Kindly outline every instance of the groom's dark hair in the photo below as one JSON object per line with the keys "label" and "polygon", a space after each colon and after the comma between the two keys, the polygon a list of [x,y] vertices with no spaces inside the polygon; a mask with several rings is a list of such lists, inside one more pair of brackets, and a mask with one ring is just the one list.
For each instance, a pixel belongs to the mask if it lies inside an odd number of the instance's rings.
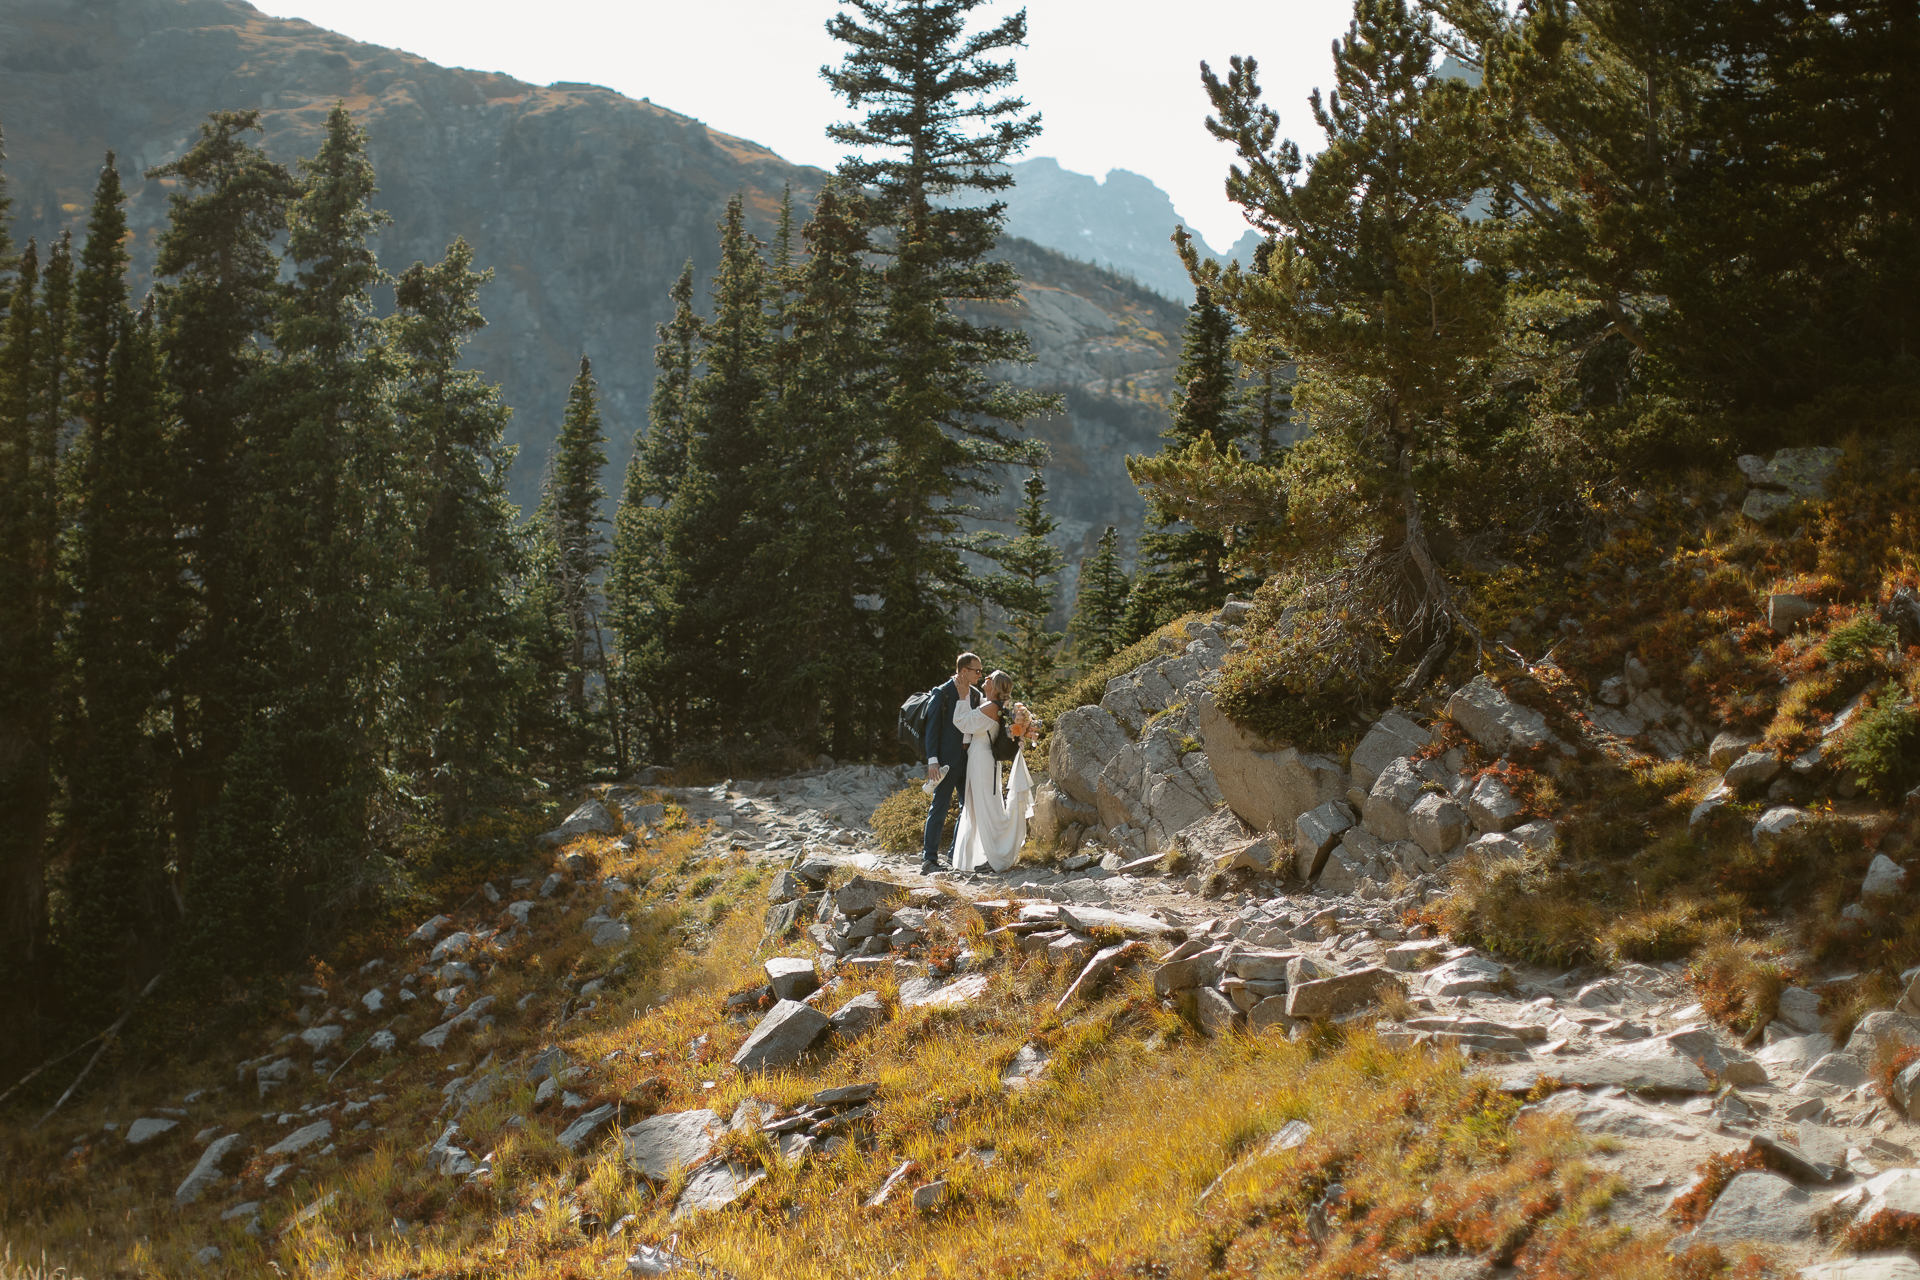
{"label": "groom's dark hair", "polygon": [[980,663],[980,659],[977,654],[970,652],[963,652],[955,659],[955,673],[970,663]]}

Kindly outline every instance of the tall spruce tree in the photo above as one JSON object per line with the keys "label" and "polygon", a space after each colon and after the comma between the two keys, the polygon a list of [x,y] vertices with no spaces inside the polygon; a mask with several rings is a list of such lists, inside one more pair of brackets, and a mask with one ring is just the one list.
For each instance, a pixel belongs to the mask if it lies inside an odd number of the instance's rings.
{"label": "tall spruce tree", "polygon": [[874,519],[885,503],[875,484],[885,445],[869,407],[883,396],[881,364],[868,342],[871,278],[863,266],[869,245],[857,193],[830,179],[801,233],[807,255],[794,269],[785,310],[788,332],[779,360],[787,375],[762,425],[768,443],[750,482],[768,516],[747,574],[759,593],[779,607],[761,609],[750,699],[778,732],[841,758],[867,753],[894,712],[882,695],[883,656],[875,611],[867,602],[878,589],[881,552]]}
{"label": "tall spruce tree", "polygon": [[1079,577],[1071,629],[1075,661],[1083,671],[1096,667],[1124,647],[1123,627],[1130,582],[1119,557],[1117,529],[1109,525],[1098,541],[1096,552],[1084,562]]}
{"label": "tall spruce tree", "polygon": [[518,681],[517,623],[511,585],[522,569],[505,479],[515,451],[502,442],[511,413],[493,383],[459,365],[463,347],[485,324],[477,294],[493,273],[472,271],[472,249],[458,238],[434,266],[417,262],[396,281],[397,311],[385,327],[401,371],[395,401],[403,440],[420,483],[411,520],[417,569],[416,634],[400,654],[402,695],[396,700],[411,719],[401,735],[416,757],[411,772],[436,796],[442,829],[454,830],[512,774],[518,763],[510,744],[511,708]]}
{"label": "tall spruce tree", "polygon": [[646,430],[634,440],[616,514],[606,591],[608,620],[619,653],[615,677],[635,748],[665,760],[673,758],[676,725],[682,720],[685,689],[678,679],[678,655],[668,639],[675,606],[685,586],[678,567],[667,555],[666,511],[678,491],[690,461],[689,403],[703,322],[693,308],[693,267],[689,261],[670,290],[674,319],[657,325],[656,373]]}
{"label": "tall spruce tree", "polygon": [[1014,515],[1015,535],[999,544],[989,553],[999,567],[997,601],[1009,613],[1009,627],[994,634],[995,645],[1014,680],[1018,697],[1027,700],[1047,698],[1058,687],[1059,649],[1066,633],[1049,631],[1048,621],[1057,597],[1056,579],[1066,559],[1050,539],[1059,522],[1047,512],[1045,501],[1047,490],[1043,473],[1034,469],[1023,483],[1023,502]]}
{"label": "tall spruce tree", "polygon": [[[1221,533],[1185,524],[1177,510],[1148,491],[1148,522],[1155,527],[1140,536],[1140,570],[1136,575],[1124,630],[1130,643],[1185,612],[1218,607],[1234,589],[1253,590],[1260,580],[1226,568],[1227,548]],[[1240,373],[1233,355],[1235,324],[1207,281],[1198,278],[1183,337],[1181,359],[1175,374],[1175,394],[1162,455],[1181,455],[1204,436],[1217,451],[1239,446],[1254,433],[1255,425],[1239,386]],[[1184,251],[1188,246],[1188,235],[1183,227],[1173,237]]]}
{"label": "tall spruce tree", "polygon": [[[194,593],[191,623],[174,671],[174,731],[183,759],[173,787],[173,837],[189,918],[182,940],[195,980],[219,980],[239,957],[258,953],[256,928],[272,928],[274,896],[259,888],[280,874],[276,840],[281,824],[257,820],[280,805],[274,797],[229,781],[229,762],[266,713],[275,641],[260,590],[264,549],[254,537],[265,466],[258,443],[262,406],[271,401],[261,338],[271,326],[282,290],[274,240],[286,227],[286,208],[300,190],[292,174],[246,140],[259,126],[257,111],[213,113],[186,154],[148,174],[177,181],[156,261],[161,353],[177,397],[179,470],[173,512]],[[261,746],[254,747],[247,777],[259,784]]]}
{"label": "tall spruce tree", "polygon": [[55,464],[49,435],[40,429],[47,334],[37,245],[30,238],[18,259],[0,351],[0,602],[0,662],[10,674],[0,685],[0,809],[9,816],[0,826],[0,994],[13,1026],[19,1028],[26,1054],[38,1050],[40,1032],[39,1005],[45,973],[46,894],[45,875],[53,781],[51,752],[53,656]]}
{"label": "tall spruce tree", "polygon": [[601,509],[606,496],[601,477],[607,463],[604,435],[589,358],[582,356],[578,374],[571,385],[540,516],[549,546],[545,569],[566,647],[562,699],[567,721],[582,744],[589,740],[591,715],[588,686],[589,672],[599,669],[599,576],[608,561]]}
{"label": "tall spruce tree", "polygon": [[168,690],[188,608],[171,509],[177,484],[171,405],[151,306],[136,319],[127,309],[125,196],[110,152],[97,186],[76,286],[76,410],[81,429],[69,453],[66,657],[71,694],[60,758],[71,802],[64,832],[64,912],[59,927],[75,1011],[94,1017],[150,979],[176,913],[166,874],[171,852],[167,785],[176,765],[171,736],[162,729],[173,710]]}
{"label": "tall spruce tree", "polygon": [[838,169],[847,186],[865,192],[878,268],[874,343],[886,363],[890,392],[874,409],[888,438],[884,506],[876,511],[888,573],[880,591],[879,625],[887,641],[881,687],[894,701],[951,661],[951,610],[976,590],[962,553],[973,544],[960,532],[964,498],[992,491],[992,469],[1012,464],[1039,465],[1042,454],[1014,434],[1024,419],[1056,408],[1058,400],[990,381],[990,366],[1031,359],[1024,332],[962,319],[952,304],[1007,301],[1018,295],[1012,265],[986,261],[1004,226],[1003,202],[962,209],[939,202],[952,192],[1002,192],[1013,182],[1004,165],[1041,131],[1022,99],[1001,95],[1016,79],[1014,63],[993,56],[1024,43],[1025,10],[969,34],[967,19],[985,0],[849,0],[848,9],[828,21],[827,32],[849,48],[840,66],[821,69],[825,79],[865,119],[831,126],[829,137],[857,150]]}

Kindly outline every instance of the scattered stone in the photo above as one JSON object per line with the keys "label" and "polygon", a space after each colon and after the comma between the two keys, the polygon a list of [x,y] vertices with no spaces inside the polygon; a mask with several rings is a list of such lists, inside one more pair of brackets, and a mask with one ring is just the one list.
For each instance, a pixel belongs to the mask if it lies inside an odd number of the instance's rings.
{"label": "scattered stone", "polygon": [[1468,833],[1467,812],[1451,797],[1427,792],[1417,801],[1407,815],[1407,826],[1411,839],[1433,858],[1444,858],[1465,843]]}
{"label": "scattered stone", "polygon": [[944,1181],[935,1181],[915,1189],[912,1199],[914,1207],[921,1210],[929,1210],[943,1203],[947,1196],[948,1184]]}
{"label": "scattered stone", "polygon": [[175,1197],[177,1203],[184,1206],[198,1201],[204,1193],[224,1181],[221,1166],[245,1142],[241,1134],[231,1134],[213,1141],[202,1154],[191,1172],[176,1190]]}
{"label": "scattered stone", "polygon": [[985,996],[990,985],[986,974],[974,974],[959,978],[949,983],[916,993],[909,998],[903,985],[901,1003],[903,1007],[936,1008],[955,1008],[964,1007]]}
{"label": "scattered stone", "polygon": [[1037,1047],[1030,1043],[1021,1047],[1000,1077],[1004,1087],[1016,1091],[1023,1089],[1037,1082],[1050,1061]]}
{"label": "scattered stone", "polygon": [[1421,984],[1426,994],[1433,997],[1446,997],[1501,990],[1511,985],[1513,980],[1512,969],[1479,955],[1467,955],[1437,966],[1425,973]]}
{"label": "scattered stone", "polygon": [[859,1039],[885,1020],[885,1009],[878,995],[869,992],[852,997],[837,1008],[828,1020],[833,1033],[847,1040]]}
{"label": "scattered stone", "polygon": [[1880,1253],[1852,1257],[1811,1265],[1797,1272],[1799,1280],[1920,1280],[1920,1263],[1904,1253]]}
{"label": "scattered stone", "polygon": [[[1136,940],[1129,940],[1100,950],[1090,958],[1078,976],[1065,992],[1056,1006],[1056,1012],[1062,1011],[1075,997],[1091,994],[1119,965],[1124,959],[1145,949],[1145,944]],[[979,981],[983,993],[986,985],[984,974],[972,979],[961,979],[960,982]]]}
{"label": "scattered stone", "polygon": [[1521,823],[1524,806],[1500,779],[1491,774],[1485,774],[1478,780],[1468,798],[1466,813],[1477,831],[1504,833]]}
{"label": "scattered stone", "polygon": [[598,800],[588,799],[572,812],[559,826],[536,837],[536,843],[544,847],[556,847],[578,836],[589,834],[610,834],[614,830],[615,822]]}
{"label": "scattered stone", "polygon": [[1774,634],[1784,636],[1797,625],[1813,615],[1817,607],[1803,596],[1789,593],[1778,593],[1768,596],[1767,619],[1769,628]]}
{"label": "scattered stone", "polygon": [[812,961],[804,958],[776,958],[767,961],[764,967],[776,998],[782,1000],[801,1000],[819,987],[819,981]]}
{"label": "scattered stone", "polygon": [[907,1160],[891,1171],[879,1189],[863,1203],[867,1209],[879,1208],[884,1205],[898,1186],[911,1174],[919,1169],[918,1162]]}
{"label": "scattered stone", "polygon": [[1743,734],[1728,730],[1720,733],[1713,739],[1708,749],[1708,762],[1710,767],[1724,770],[1747,753],[1748,749],[1760,741],[1759,737],[1749,734]]}
{"label": "scattered stone", "polygon": [[1541,713],[1513,702],[1483,674],[1453,692],[1447,707],[1447,715],[1487,750],[1497,755],[1555,741]]}
{"label": "scattered stone", "polygon": [[1563,1058],[1544,1068],[1525,1066],[1501,1076],[1502,1087],[1509,1092],[1526,1092],[1543,1076],[1549,1076],[1568,1086],[1587,1087],[1615,1086],[1632,1091],[1707,1093],[1713,1087],[1698,1065],[1659,1040],[1641,1042],[1603,1055]]}
{"label": "scattered stone", "polygon": [[1811,815],[1807,811],[1791,806],[1781,806],[1766,810],[1752,828],[1751,839],[1754,846],[1763,852],[1770,850],[1790,832],[1811,819]]}
{"label": "scattered stone", "polygon": [[1195,990],[1195,1020],[1206,1035],[1217,1037],[1242,1025],[1244,1015],[1218,990],[1212,987],[1202,987]]}
{"label": "scattered stone", "polygon": [[313,1053],[319,1054],[335,1046],[344,1038],[345,1029],[338,1025],[308,1027],[299,1033],[299,1037]]}
{"label": "scattered stone", "polygon": [[1380,773],[1395,760],[1411,756],[1425,747],[1429,740],[1428,732],[1397,711],[1387,711],[1367,733],[1350,757],[1351,770],[1357,786],[1364,791],[1369,791]]}
{"label": "scattered stone", "polygon": [[1817,994],[1800,987],[1788,986],[1780,992],[1777,1015],[1778,1020],[1800,1032],[1810,1034],[1820,1030],[1819,998]]}
{"label": "scattered stone", "polygon": [[656,1181],[664,1181],[676,1170],[694,1165],[707,1156],[725,1129],[725,1122],[709,1108],[656,1116],[629,1127],[623,1132],[623,1149],[627,1164],[633,1172]]}
{"label": "scattered stone", "polygon": [[768,1176],[765,1170],[730,1162],[716,1162],[703,1167],[690,1178],[676,1203],[670,1221],[677,1221],[698,1213],[720,1209],[734,1203]]}
{"label": "scattered stone", "polygon": [[1882,1010],[1867,1014],[1856,1024],[1845,1047],[1847,1052],[1862,1062],[1873,1062],[1882,1041],[1890,1041],[1905,1046],[1920,1046],[1920,1018],[1892,1011]]}
{"label": "scattered stone", "polygon": [[1812,1237],[1813,1227],[1808,1193],[1780,1174],[1763,1171],[1747,1171],[1733,1177],[1695,1231],[1675,1241],[1674,1246],[1705,1244],[1730,1244],[1754,1241],[1778,1244],[1794,1244]]}
{"label": "scattered stone", "polygon": [[1890,896],[1898,894],[1903,890],[1907,876],[1905,869],[1884,854],[1876,854],[1863,881],[1861,893],[1863,897]]}
{"label": "scattered stone", "polygon": [[1883,1211],[1890,1210],[1904,1214],[1920,1214],[1920,1168],[1898,1168],[1885,1171],[1835,1196],[1826,1215],[1830,1226],[1841,1227],[1853,1222],[1868,1222]]}
{"label": "scattered stone", "polygon": [[783,1068],[794,1065],[801,1059],[829,1026],[828,1018],[813,1007],[791,1000],[781,1000],[764,1017],[732,1059],[732,1065],[744,1072]]}
{"label": "scattered stone", "polygon": [[613,1123],[617,1108],[610,1104],[605,1104],[584,1113],[557,1136],[557,1142],[571,1154],[578,1154],[581,1148]]}
{"label": "scattered stone", "polygon": [[451,923],[451,918],[444,915],[436,915],[416,929],[409,937],[409,941],[425,944],[432,944],[442,928]]}
{"label": "scattered stone", "polygon": [[129,1127],[125,1136],[126,1144],[135,1146],[142,1145],[178,1127],[178,1121],[172,1119],[150,1118],[143,1117],[134,1121]]}
{"label": "scattered stone", "polygon": [[1704,1136],[1699,1129],[1674,1119],[1670,1114],[1617,1097],[1587,1094],[1576,1090],[1565,1090],[1527,1110],[1532,1113],[1567,1116],[1575,1126],[1585,1132],[1646,1139],[1656,1138],[1692,1142]]}
{"label": "scattered stone", "polygon": [[1375,1002],[1383,989],[1404,992],[1404,984],[1398,975],[1384,968],[1371,967],[1294,986],[1290,981],[1287,993],[1286,1013],[1290,1017],[1302,1019],[1335,1017]]}
{"label": "scattered stone", "polygon": [[1780,773],[1784,765],[1773,752],[1754,750],[1745,753],[1727,767],[1724,778],[1726,784],[1737,790],[1764,785]]}
{"label": "scattered stone", "polygon": [[862,877],[857,877],[835,892],[834,899],[841,912],[851,918],[862,916],[880,907],[904,903],[907,896],[907,887],[889,882]]}
{"label": "scattered stone", "polygon": [[1310,881],[1318,876],[1328,853],[1338,841],[1342,834],[1355,825],[1357,818],[1351,807],[1336,799],[1298,816],[1295,824],[1296,834],[1295,845],[1298,873],[1301,879]]}

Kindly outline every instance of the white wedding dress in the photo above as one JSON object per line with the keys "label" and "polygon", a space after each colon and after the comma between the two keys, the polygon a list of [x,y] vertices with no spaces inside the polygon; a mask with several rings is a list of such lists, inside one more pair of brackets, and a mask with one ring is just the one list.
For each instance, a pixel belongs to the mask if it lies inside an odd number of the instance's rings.
{"label": "white wedding dress", "polygon": [[994,736],[1005,728],[981,710],[957,702],[953,716],[954,725],[967,737],[968,751],[965,799],[956,832],[952,863],[955,872],[972,872],[984,864],[1001,873],[1013,866],[1025,842],[1027,821],[1032,815],[1033,783],[1022,752],[1011,763],[1005,796],[999,789],[998,763],[992,757],[991,744]]}

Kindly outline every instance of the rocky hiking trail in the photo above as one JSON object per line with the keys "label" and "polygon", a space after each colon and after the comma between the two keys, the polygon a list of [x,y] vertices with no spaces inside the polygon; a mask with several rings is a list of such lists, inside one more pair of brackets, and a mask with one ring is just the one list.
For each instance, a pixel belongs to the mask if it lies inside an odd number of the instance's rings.
{"label": "rocky hiking trail", "polygon": [[[140,1079],[52,1124],[35,1176],[90,1196],[154,1194],[126,1214],[151,1269],[423,1276],[546,1273],[547,1259],[644,1275],[830,1274],[949,1273],[957,1260],[1033,1274],[1206,1274],[1274,1229],[1303,1274],[1582,1276],[1526,1252],[1555,1207],[1683,1260],[1753,1256],[1742,1275],[1920,1280],[1907,1246],[1920,1213],[1920,1132],[1906,1117],[1920,1077],[1920,969],[1901,974],[1897,1006],[1835,1023],[1822,1004],[1855,976],[1808,960],[1793,967],[1749,1035],[1714,1021],[1683,962],[1542,967],[1437,937],[1437,909],[1474,869],[1547,856],[1566,835],[1516,771],[1705,761],[1688,825],[1762,858],[1858,790],[1818,745],[1788,762],[1738,733],[1712,738],[1636,658],[1550,716],[1480,674],[1425,710],[1387,710],[1338,758],[1265,741],[1227,719],[1217,701],[1225,659],[1245,645],[1246,603],[1162,631],[1156,654],[1053,725],[1024,861],[1007,873],[919,875],[918,852],[889,852],[873,824],[890,799],[917,796],[918,769],[830,763],[790,777],[675,788],[656,771],[590,789],[564,823],[532,840],[524,866],[458,894],[404,939],[300,986],[284,1024],[174,1093]],[[1879,920],[1908,882],[1889,835],[1839,917]],[[1818,483],[1831,450],[1742,461],[1760,496]],[[1528,679],[1568,690],[1550,663],[1515,656]],[[1432,1182],[1400,1186],[1421,1143]],[[1767,603],[1791,629],[1795,596]]]}

